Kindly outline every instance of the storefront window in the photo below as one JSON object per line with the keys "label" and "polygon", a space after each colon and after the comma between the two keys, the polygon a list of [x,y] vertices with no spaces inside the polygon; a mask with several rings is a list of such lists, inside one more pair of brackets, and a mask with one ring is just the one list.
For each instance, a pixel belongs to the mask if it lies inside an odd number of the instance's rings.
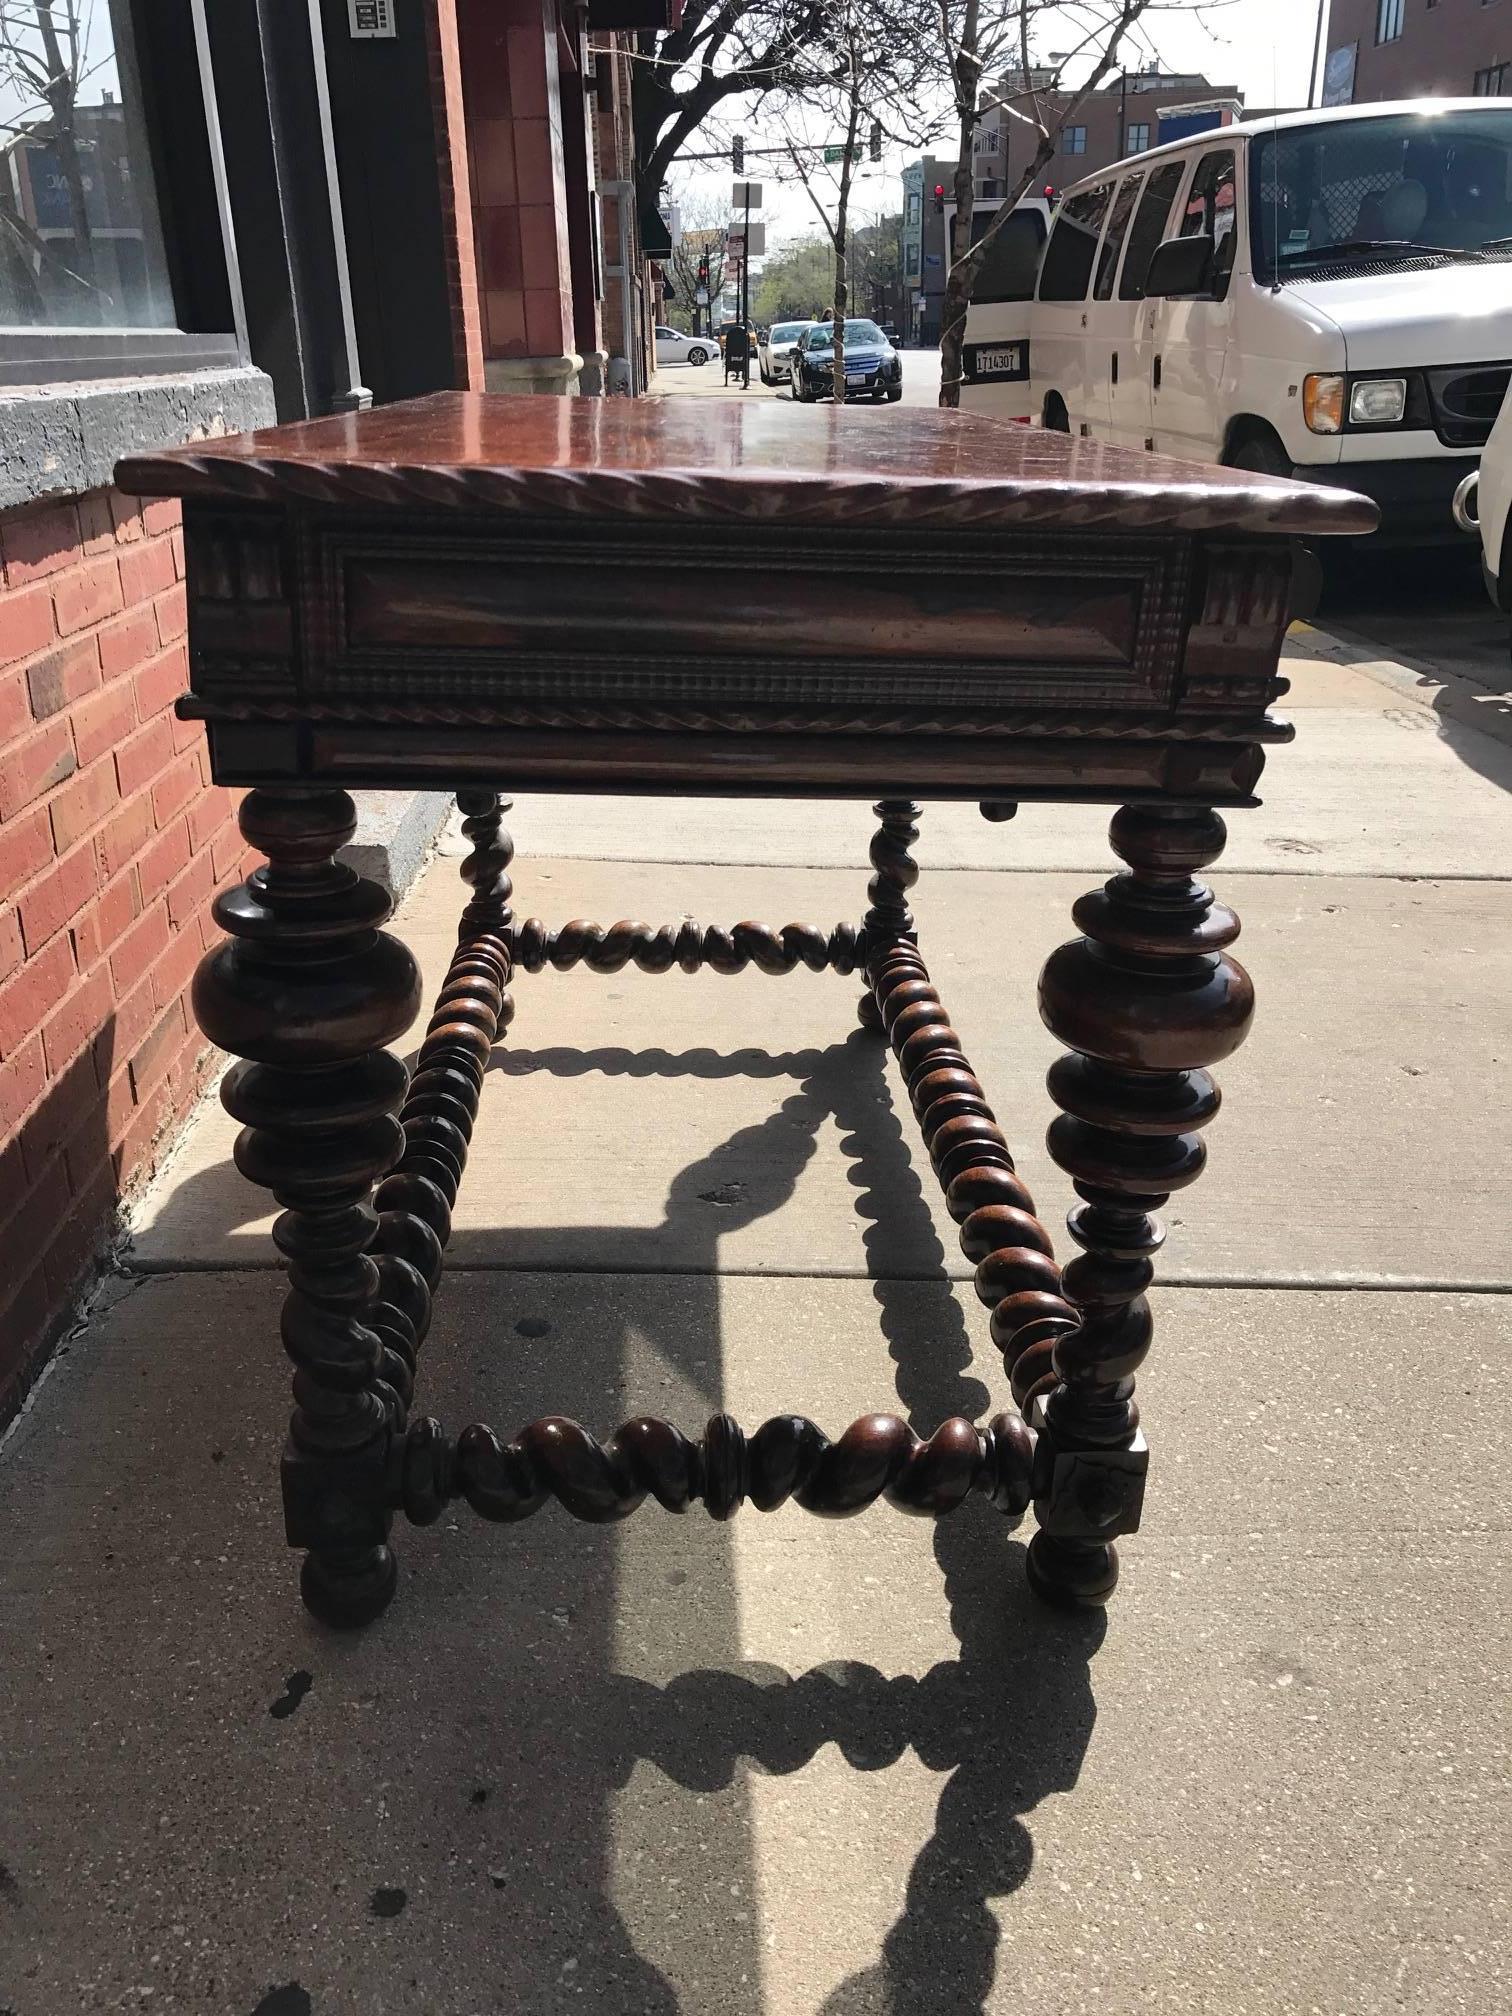
{"label": "storefront window", "polygon": [[169,328],[175,320],[137,82],[128,13],[122,0],[49,0],[27,7],[0,0],[0,325],[12,329]]}

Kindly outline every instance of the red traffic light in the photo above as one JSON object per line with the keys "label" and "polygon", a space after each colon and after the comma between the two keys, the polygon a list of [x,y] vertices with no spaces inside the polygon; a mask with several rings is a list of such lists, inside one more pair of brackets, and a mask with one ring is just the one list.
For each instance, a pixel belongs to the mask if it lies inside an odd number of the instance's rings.
{"label": "red traffic light", "polygon": [[1043,194],[1047,200],[1053,199],[1056,193],[1053,185],[1048,184],[1044,185]]}
{"label": "red traffic light", "polygon": [[933,191],[934,205],[938,213],[944,211],[945,189],[943,184],[936,184]]}

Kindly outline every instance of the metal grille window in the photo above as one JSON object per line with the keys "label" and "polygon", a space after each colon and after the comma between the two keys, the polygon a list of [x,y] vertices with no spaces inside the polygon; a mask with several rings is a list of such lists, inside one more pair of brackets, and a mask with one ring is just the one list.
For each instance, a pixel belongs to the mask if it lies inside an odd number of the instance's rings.
{"label": "metal grille window", "polygon": [[1147,150],[1150,145],[1150,125],[1146,122],[1138,122],[1128,125],[1125,152],[1131,154]]}
{"label": "metal grille window", "polygon": [[1403,32],[1405,0],[1377,0],[1376,43],[1380,45],[1400,38]]}
{"label": "metal grille window", "polygon": [[1069,155],[1084,154],[1086,150],[1087,130],[1083,124],[1065,127],[1062,139],[1062,152]]}

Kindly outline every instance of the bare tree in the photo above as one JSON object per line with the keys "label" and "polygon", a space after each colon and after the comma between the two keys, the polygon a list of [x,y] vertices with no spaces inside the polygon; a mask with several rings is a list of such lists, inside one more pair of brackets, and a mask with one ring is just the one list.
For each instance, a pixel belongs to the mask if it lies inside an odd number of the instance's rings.
{"label": "bare tree", "polygon": [[[1117,66],[1121,45],[1154,0],[1081,0],[1074,10],[1059,9],[1058,25],[1080,35],[1073,50],[1055,58],[1060,65],[1092,59],[1090,71],[1074,89],[1062,85],[1063,68],[1050,71],[1047,84],[1038,84],[1030,52],[1031,20],[1037,13],[1049,11],[1042,0],[936,0],[938,37],[948,77],[958,140],[951,256],[942,311],[940,406],[958,407],[966,316],[976,279],[991,246],[1025,192],[1039,180],[1056,151],[1062,128]],[[974,152],[978,125],[991,110],[1028,125],[1036,140],[1032,154],[981,234],[973,243]],[[997,96],[983,91],[983,79],[1012,58],[1014,87]]]}
{"label": "bare tree", "polygon": [[695,328],[698,318],[696,298],[701,267],[708,273],[711,301],[717,293],[727,254],[730,232],[728,202],[706,189],[677,199],[679,231],[673,245],[670,266],[678,311],[691,310]]}
{"label": "bare tree", "polygon": [[632,77],[632,103],[640,199],[655,205],[669,170],[688,141],[728,99],[761,95],[794,84],[825,16],[824,0],[688,0],[678,25],[664,33],[641,33]]}

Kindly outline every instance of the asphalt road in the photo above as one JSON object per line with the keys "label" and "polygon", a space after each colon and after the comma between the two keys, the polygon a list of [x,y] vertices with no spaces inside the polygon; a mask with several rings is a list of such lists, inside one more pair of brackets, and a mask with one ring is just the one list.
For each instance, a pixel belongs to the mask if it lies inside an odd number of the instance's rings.
{"label": "asphalt road", "polygon": [[[754,367],[748,391],[735,384],[724,387],[722,365],[715,361],[701,367],[678,364],[658,368],[655,390],[666,396],[684,396],[789,399],[789,387],[785,384],[768,388],[761,383]],[[937,351],[903,351],[903,405],[933,406],[937,401],[939,364]]]}

